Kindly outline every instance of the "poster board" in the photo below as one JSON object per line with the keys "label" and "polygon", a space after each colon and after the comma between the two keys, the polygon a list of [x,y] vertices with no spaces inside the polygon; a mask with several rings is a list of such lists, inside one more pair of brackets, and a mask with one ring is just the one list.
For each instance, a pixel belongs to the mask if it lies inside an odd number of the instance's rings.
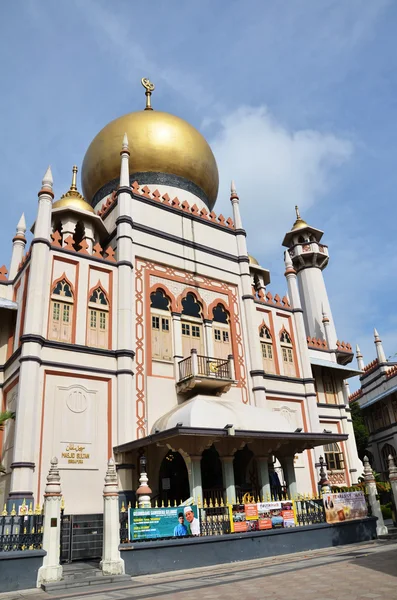
{"label": "poster board", "polygon": [[143,508],[141,509],[129,508],[128,513],[128,521],[129,541],[133,541],[139,539],[151,539],[167,537],[183,537],[195,535],[200,535],[200,526],[199,513],[197,505],[161,508]]}
{"label": "poster board", "polygon": [[230,506],[230,520],[232,532],[242,532],[255,531],[279,528],[296,527],[296,515],[294,501],[288,500],[281,501],[277,501],[247,504],[236,504]]}
{"label": "poster board", "polygon": [[349,520],[360,519],[365,517],[368,515],[368,511],[364,493],[360,491],[358,492],[329,493],[323,494],[323,500],[326,518],[326,522],[331,524]]}

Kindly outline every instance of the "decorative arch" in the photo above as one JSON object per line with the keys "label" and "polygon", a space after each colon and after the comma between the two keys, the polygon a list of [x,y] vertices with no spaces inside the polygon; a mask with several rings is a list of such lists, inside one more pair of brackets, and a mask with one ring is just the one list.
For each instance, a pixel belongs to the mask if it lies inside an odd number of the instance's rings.
{"label": "decorative arch", "polygon": [[265,373],[274,374],[277,372],[275,359],[276,349],[273,343],[273,338],[270,327],[262,319],[262,323],[259,325],[258,330],[259,335],[263,367]]}
{"label": "decorative arch", "polygon": [[[259,336],[262,338],[270,340],[271,342],[273,341],[273,337],[269,326],[266,324],[264,320],[262,320],[262,323],[258,326]],[[262,332],[266,331],[268,335],[263,336],[262,333]]]}
{"label": "decorative arch", "polygon": [[177,302],[174,295],[164,283],[155,283],[149,290],[149,298],[150,300],[152,294],[157,292],[157,291],[161,290],[168,299],[170,303],[170,310],[173,312],[178,312]]}
{"label": "decorative arch", "polygon": [[74,302],[75,294],[75,290],[73,285],[66,275],[64,271],[62,275],[62,276],[53,281],[52,285],[51,286],[51,296],[54,294],[54,290],[58,284],[64,281],[69,285],[72,294],[71,298],[72,298],[71,302]]}
{"label": "decorative arch", "polygon": [[202,318],[205,319],[209,318],[208,315],[207,305],[200,294],[197,288],[190,287],[186,287],[183,291],[178,297],[176,301],[177,308],[177,312],[182,313],[183,307],[182,302],[190,292],[195,296],[197,301],[201,304],[202,308]]}
{"label": "decorative arch", "polygon": [[[151,360],[164,361],[172,362],[173,356],[172,331],[171,310],[175,305],[175,298],[164,285],[157,284],[151,288],[149,297],[150,303],[148,307],[151,331],[151,339],[150,350]],[[161,293],[168,303],[168,308],[152,307],[152,295]]]}
{"label": "decorative arch", "polygon": [[297,358],[292,336],[283,325],[279,333],[279,337],[281,348],[282,359],[283,365],[284,375],[292,377],[297,377]]}
{"label": "decorative arch", "polygon": [[230,355],[233,355],[231,327],[231,317],[230,312],[224,301],[219,301],[215,300],[208,308],[209,319],[212,319],[212,326],[213,356],[218,359],[227,360]]}
{"label": "decorative arch", "polygon": [[212,302],[208,305],[208,310],[207,308],[208,313],[208,317],[210,320],[213,314],[213,310],[220,304],[229,315],[229,320],[230,318],[230,309],[226,302],[221,298],[217,298]]}
{"label": "decorative arch", "polygon": [[91,298],[95,291],[99,289],[104,296],[106,300],[106,304],[109,308],[110,310],[110,302],[108,294],[104,288],[100,280],[99,279],[96,285],[95,285],[89,290],[88,295],[88,302],[92,302]]}
{"label": "decorative arch", "polygon": [[173,449],[169,449],[163,458],[160,465],[159,472],[159,484],[160,498],[167,505],[169,501],[173,506],[175,502],[179,505],[181,501],[186,500],[190,495],[190,490],[188,472],[185,460],[181,453]]}
{"label": "decorative arch", "polygon": [[388,474],[389,468],[389,463],[388,459],[390,455],[395,459],[397,456],[397,452],[395,448],[391,444],[387,443],[385,443],[382,448],[381,450],[382,462],[383,469],[386,474]]}

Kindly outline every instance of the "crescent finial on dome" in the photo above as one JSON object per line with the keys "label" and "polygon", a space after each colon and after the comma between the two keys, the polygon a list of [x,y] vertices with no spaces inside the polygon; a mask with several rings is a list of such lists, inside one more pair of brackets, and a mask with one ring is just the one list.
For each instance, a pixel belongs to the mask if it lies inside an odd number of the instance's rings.
{"label": "crescent finial on dome", "polygon": [[146,105],[145,110],[153,110],[153,109],[151,105],[151,95],[155,88],[155,85],[147,78],[142,78],[141,80],[141,84],[142,84],[146,91],[145,93],[146,97]]}

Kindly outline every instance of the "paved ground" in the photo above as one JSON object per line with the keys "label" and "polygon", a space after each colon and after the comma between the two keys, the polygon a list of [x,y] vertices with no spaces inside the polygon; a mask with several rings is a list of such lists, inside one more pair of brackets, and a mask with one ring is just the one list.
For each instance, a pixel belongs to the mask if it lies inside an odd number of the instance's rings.
{"label": "paved ground", "polygon": [[74,589],[66,593],[46,593],[35,590],[18,593],[0,594],[0,600],[80,600],[197,600],[256,600],[264,598],[268,600],[359,600],[374,599],[397,600],[397,542],[378,541],[347,546],[335,549],[329,549],[251,561],[231,563],[227,565],[133,578],[128,584],[104,588],[100,587]]}

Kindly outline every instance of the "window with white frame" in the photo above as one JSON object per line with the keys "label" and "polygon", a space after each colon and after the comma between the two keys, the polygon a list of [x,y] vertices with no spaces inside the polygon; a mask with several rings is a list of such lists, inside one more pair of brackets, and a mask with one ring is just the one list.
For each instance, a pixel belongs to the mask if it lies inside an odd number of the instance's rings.
{"label": "window with white frame", "polygon": [[263,368],[266,373],[275,373],[276,371],[275,367],[274,354],[273,342],[272,337],[270,331],[268,327],[264,325],[260,329],[261,350],[262,356]]}
{"label": "window with white frame", "polygon": [[202,306],[196,297],[192,292],[188,292],[182,302],[181,324],[182,334],[182,340],[183,356],[186,357],[190,355],[192,349],[196,349],[198,354],[203,356],[204,352],[203,325],[202,322]]}
{"label": "window with white frame", "polygon": [[213,310],[213,337],[214,357],[217,358],[227,359],[232,352],[230,329],[230,319],[229,314],[220,302]]}
{"label": "window with white frame", "polygon": [[51,298],[50,311],[49,339],[63,342],[72,343],[73,308],[73,304],[74,300],[72,290],[70,285],[65,278],[55,284],[52,290]]}
{"label": "window with white frame", "polygon": [[90,346],[100,348],[109,348],[109,304],[104,290],[100,287],[97,287],[91,294],[88,304],[88,316],[87,339],[87,344]]}
{"label": "window with white frame", "polygon": [[294,358],[293,346],[291,338],[288,332],[284,328],[280,334],[280,339],[282,356],[284,372],[284,375],[294,377],[296,377],[296,368]]}
{"label": "window with white frame", "polygon": [[344,470],[344,461],[343,454],[340,449],[339,445],[335,442],[324,446],[325,458],[328,470]]}
{"label": "window with white frame", "polygon": [[162,289],[158,289],[150,295],[151,303],[151,331],[152,353],[152,359],[157,360],[172,361],[172,335],[170,309],[170,302]]}

